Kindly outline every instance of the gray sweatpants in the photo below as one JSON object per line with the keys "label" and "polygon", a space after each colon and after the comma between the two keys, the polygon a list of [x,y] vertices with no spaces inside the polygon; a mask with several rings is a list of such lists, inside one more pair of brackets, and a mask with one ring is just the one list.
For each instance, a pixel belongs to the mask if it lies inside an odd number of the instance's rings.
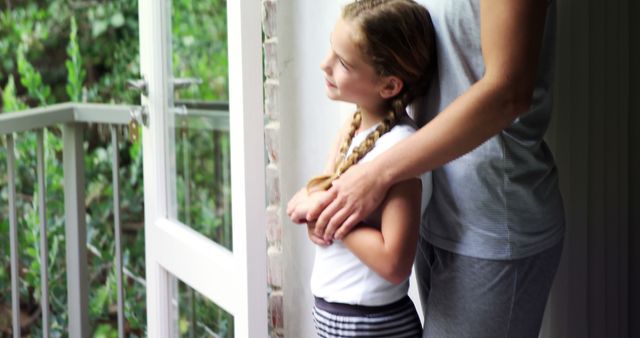
{"label": "gray sweatpants", "polygon": [[562,242],[547,250],[532,256],[516,260],[489,260],[460,255],[435,247],[421,238],[416,259],[416,267],[419,290],[425,318],[423,338],[503,338],[519,338],[538,337],[542,318],[550,289],[562,252]]}

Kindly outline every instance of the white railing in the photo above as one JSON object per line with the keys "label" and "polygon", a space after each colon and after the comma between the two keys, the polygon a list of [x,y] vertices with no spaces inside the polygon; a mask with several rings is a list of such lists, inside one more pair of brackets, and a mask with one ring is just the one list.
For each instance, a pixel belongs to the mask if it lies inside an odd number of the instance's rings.
{"label": "white railing", "polygon": [[[56,125],[62,125],[65,229],[66,243],[68,321],[69,336],[84,338],[90,332],[88,315],[89,289],[87,258],[85,195],[85,185],[83,132],[87,123],[110,125],[112,149],[111,157],[112,167],[112,186],[114,206],[113,215],[115,243],[115,260],[117,284],[117,312],[119,337],[125,337],[124,301],[120,205],[120,190],[118,145],[120,141],[116,126],[129,124],[132,106],[121,105],[65,103],[50,106],[9,113],[0,114],[0,136],[5,138],[7,158],[9,232],[11,264],[12,328],[14,338],[21,337],[20,316],[19,273],[19,258],[18,223],[16,205],[16,175],[15,138],[17,133],[26,132],[35,132],[37,136],[37,184],[40,231],[39,253],[40,257],[42,336],[46,338],[50,336],[50,327],[49,280],[47,263],[49,255],[47,246],[46,193],[44,165],[44,151],[43,132],[46,128]],[[188,109],[182,109],[182,116],[177,116],[177,120],[195,116],[206,116],[212,125],[207,127],[213,129],[228,129],[228,104],[202,104],[187,102]]]}

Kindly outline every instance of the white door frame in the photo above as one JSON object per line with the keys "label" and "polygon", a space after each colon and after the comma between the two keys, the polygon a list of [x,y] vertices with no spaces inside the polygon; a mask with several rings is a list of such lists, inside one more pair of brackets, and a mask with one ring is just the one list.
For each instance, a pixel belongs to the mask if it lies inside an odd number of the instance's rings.
{"label": "white door frame", "polygon": [[233,315],[236,338],[267,337],[266,241],[264,228],[266,216],[265,198],[261,34],[261,4],[259,0],[245,1],[232,0],[227,2],[229,67],[230,127],[233,253],[171,217],[175,198],[175,181],[171,177],[169,168],[174,167],[175,155],[172,144],[173,132],[171,117],[168,113],[172,100],[170,0],[139,0],[139,8],[141,73],[147,82],[148,95],[143,97],[142,104],[148,108],[150,122],[143,129],[145,209],[145,237],[147,296],[147,333],[149,337],[169,338],[176,334],[174,306],[172,299],[176,277]]}

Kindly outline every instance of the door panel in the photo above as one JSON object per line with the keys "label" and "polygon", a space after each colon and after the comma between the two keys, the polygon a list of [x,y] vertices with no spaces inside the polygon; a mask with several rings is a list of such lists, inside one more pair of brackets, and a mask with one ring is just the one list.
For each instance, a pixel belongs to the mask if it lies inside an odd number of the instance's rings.
{"label": "door panel", "polygon": [[[191,330],[196,326],[183,309],[198,307],[197,295],[201,295],[211,305],[224,310],[221,320],[232,318],[233,330],[227,330],[226,337],[263,337],[267,336],[265,211],[261,49],[260,1],[233,1],[227,4],[228,54],[236,56],[228,62],[229,113],[225,119],[223,110],[207,108],[182,107],[184,97],[174,91],[174,85],[183,74],[172,75],[174,71],[187,68],[178,67],[172,41],[190,41],[183,36],[172,36],[171,18],[182,13],[172,13],[172,1],[140,0],[140,42],[142,75],[147,82],[147,93],[141,100],[149,113],[148,123],[143,129],[145,196],[145,224],[146,248],[148,337],[174,337],[196,331],[185,330],[185,321],[191,321]],[[191,3],[176,0],[173,4],[176,10]],[[191,41],[189,45],[198,45],[202,41]],[[210,327],[224,327],[221,322]],[[189,297],[181,297],[185,289]],[[203,83],[211,83],[210,79],[203,79]]]}

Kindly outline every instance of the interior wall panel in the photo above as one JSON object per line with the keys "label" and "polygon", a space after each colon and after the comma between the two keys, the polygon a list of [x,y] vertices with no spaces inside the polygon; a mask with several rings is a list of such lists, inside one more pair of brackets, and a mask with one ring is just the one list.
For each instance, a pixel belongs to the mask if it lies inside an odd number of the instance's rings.
{"label": "interior wall panel", "polygon": [[628,243],[629,257],[628,261],[629,273],[628,285],[629,289],[628,307],[629,337],[640,337],[640,177],[640,55],[640,1],[629,1],[628,19],[629,23],[629,34],[627,38],[629,42],[629,74],[628,78],[629,84],[629,122],[627,127],[629,135],[629,146],[628,150],[629,158],[629,216]]}
{"label": "interior wall panel", "polygon": [[548,305],[542,332],[542,337],[629,337],[629,330],[630,314],[629,295],[636,295],[629,292],[630,278],[637,278],[637,272],[630,270],[630,237],[637,236],[635,228],[631,233],[634,187],[629,174],[633,171],[634,155],[630,151],[637,142],[629,125],[637,121],[637,116],[630,114],[633,104],[630,93],[638,93],[630,87],[630,60],[638,60],[629,53],[634,40],[630,39],[631,6],[637,7],[632,1],[558,0],[558,18],[554,116],[547,137],[557,161],[566,210],[567,228],[563,257]]}

